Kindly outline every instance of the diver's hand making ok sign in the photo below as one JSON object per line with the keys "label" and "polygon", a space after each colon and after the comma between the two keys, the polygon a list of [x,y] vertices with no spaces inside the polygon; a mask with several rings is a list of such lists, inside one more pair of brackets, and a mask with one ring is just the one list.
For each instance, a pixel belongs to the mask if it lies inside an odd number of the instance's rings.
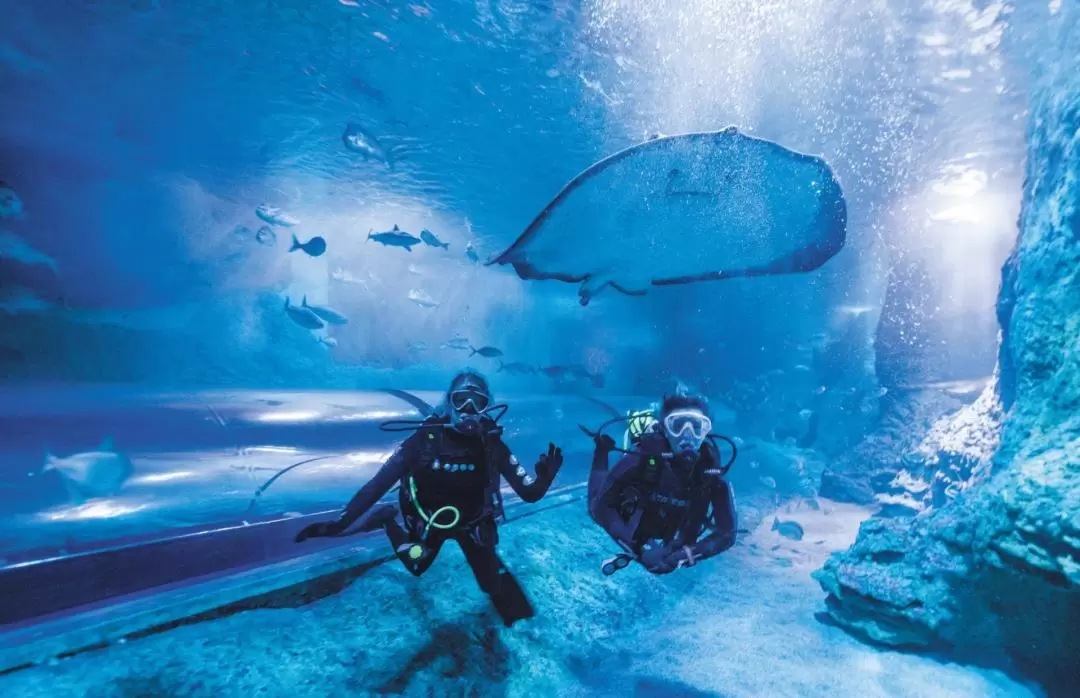
{"label": "diver's hand making ok sign", "polygon": [[549,447],[546,454],[541,454],[536,465],[536,470],[538,475],[546,479],[553,479],[561,467],[563,460],[561,448],[557,447],[554,443],[549,443]]}

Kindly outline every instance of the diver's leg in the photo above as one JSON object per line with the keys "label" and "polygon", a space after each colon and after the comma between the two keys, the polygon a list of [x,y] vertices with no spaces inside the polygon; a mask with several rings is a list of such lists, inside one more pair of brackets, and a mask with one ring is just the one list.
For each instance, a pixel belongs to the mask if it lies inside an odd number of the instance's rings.
{"label": "diver's leg", "polygon": [[594,503],[600,495],[602,491],[602,487],[609,473],[608,462],[608,453],[606,449],[597,448],[594,452],[591,467],[588,483],[587,496],[587,505],[588,511],[592,512]]}
{"label": "diver's leg", "polygon": [[497,554],[495,545],[483,545],[468,535],[460,535],[457,539],[480,587],[489,597],[498,613],[507,627],[520,620],[533,617],[535,612],[531,604],[515,578],[505,566]]}

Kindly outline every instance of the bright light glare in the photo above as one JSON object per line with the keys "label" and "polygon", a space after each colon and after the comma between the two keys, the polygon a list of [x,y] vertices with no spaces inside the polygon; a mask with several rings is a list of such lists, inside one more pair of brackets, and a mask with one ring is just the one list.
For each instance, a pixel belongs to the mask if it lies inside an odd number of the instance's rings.
{"label": "bright light glare", "polygon": [[173,471],[169,472],[149,474],[132,478],[132,484],[153,484],[191,478],[198,474],[193,471]]}
{"label": "bright light glare", "polygon": [[255,421],[274,423],[284,423],[313,421],[319,418],[322,413],[315,411],[300,411],[268,412],[260,414],[255,417]]}
{"label": "bright light glare", "polygon": [[937,222],[980,224],[986,221],[986,210],[979,200],[955,205],[942,210],[929,212],[930,220]]}
{"label": "bright light glare", "polygon": [[78,506],[64,507],[39,514],[38,518],[53,522],[64,521],[77,521],[111,519],[132,514],[147,509],[149,505],[127,505],[109,500],[91,502]]}
{"label": "bright light glare", "polygon": [[393,455],[391,451],[382,452],[370,451],[361,451],[347,454],[347,459],[356,464],[380,464]]}
{"label": "bright light glare", "polygon": [[298,448],[293,447],[277,446],[255,446],[242,449],[242,454],[247,455],[254,453],[294,454],[300,452]]}
{"label": "bright light glare", "polygon": [[410,416],[411,412],[395,411],[374,411],[358,412],[340,415],[335,415],[328,418],[327,421],[345,421],[349,422],[354,421],[384,420]]}

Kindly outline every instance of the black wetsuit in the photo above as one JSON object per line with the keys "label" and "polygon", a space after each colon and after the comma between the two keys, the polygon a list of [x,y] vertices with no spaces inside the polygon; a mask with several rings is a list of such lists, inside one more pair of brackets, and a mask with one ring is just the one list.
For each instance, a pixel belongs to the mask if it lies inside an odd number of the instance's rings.
{"label": "black wetsuit", "polygon": [[[634,452],[627,454],[609,471],[608,466],[608,449],[599,445],[594,453],[588,488],[589,515],[628,551],[656,572],[669,572],[680,564],[689,565],[722,552],[734,544],[737,536],[737,523],[734,494],[729,483],[718,475],[719,455],[709,440],[702,447],[695,462],[689,463],[666,452],[667,443],[662,434],[648,432],[639,442]],[[652,547],[647,563],[640,557],[647,543]]]}
{"label": "black wetsuit", "polygon": [[[553,446],[537,461],[535,477],[528,474],[501,439],[501,429],[487,421],[482,434],[466,435],[446,426],[448,421],[432,418],[401,444],[371,480],[352,499],[333,526],[330,536],[344,531],[372,508],[394,485],[400,483],[399,501],[404,527],[397,522],[387,506],[372,511],[370,518],[379,517],[378,523],[361,522],[361,527],[374,528],[383,525],[399,558],[412,574],[419,576],[431,566],[444,542],[454,539],[461,548],[482,590],[489,595],[506,624],[532,615],[532,608],[496,552],[498,537],[496,518],[501,512],[500,479],[505,479],[524,502],[536,502],[545,495],[562,464],[561,451]],[[455,513],[442,507],[455,507],[459,519],[454,523]],[[437,525],[427,525],[433,517]]]}

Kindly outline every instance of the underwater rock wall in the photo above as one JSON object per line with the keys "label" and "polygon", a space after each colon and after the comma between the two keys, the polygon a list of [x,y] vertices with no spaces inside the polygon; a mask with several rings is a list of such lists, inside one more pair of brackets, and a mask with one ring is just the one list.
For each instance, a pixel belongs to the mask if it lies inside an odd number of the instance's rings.
{"label": "underwater rock wall", "polygon": [[[1068,2],[1055,19],[1048,43],[1057,47],[1058,56],[1046,60],[1032,96],[1027,169],[1017,247],[1004,268],[998,311],[1002,326],[999,383],[934,439],[946,447],[935,459],[940,471],[969,469],[968,480],[982,482],[957,493],[954,500],[915,519],[874,519],[865,523],[853,548],[833,556],[816,576],[827,594],[828,617],[857,636],[888,645],[947,651],[954,657],[980,663],[1010,662],[1028,676],[1039,679],[1053,695],[1073,695],[1080,674],[1080,463],[1080,175],[1080,11]],[[992,445],[998,397],[1006,411],[993,460],[984,457]]]}

